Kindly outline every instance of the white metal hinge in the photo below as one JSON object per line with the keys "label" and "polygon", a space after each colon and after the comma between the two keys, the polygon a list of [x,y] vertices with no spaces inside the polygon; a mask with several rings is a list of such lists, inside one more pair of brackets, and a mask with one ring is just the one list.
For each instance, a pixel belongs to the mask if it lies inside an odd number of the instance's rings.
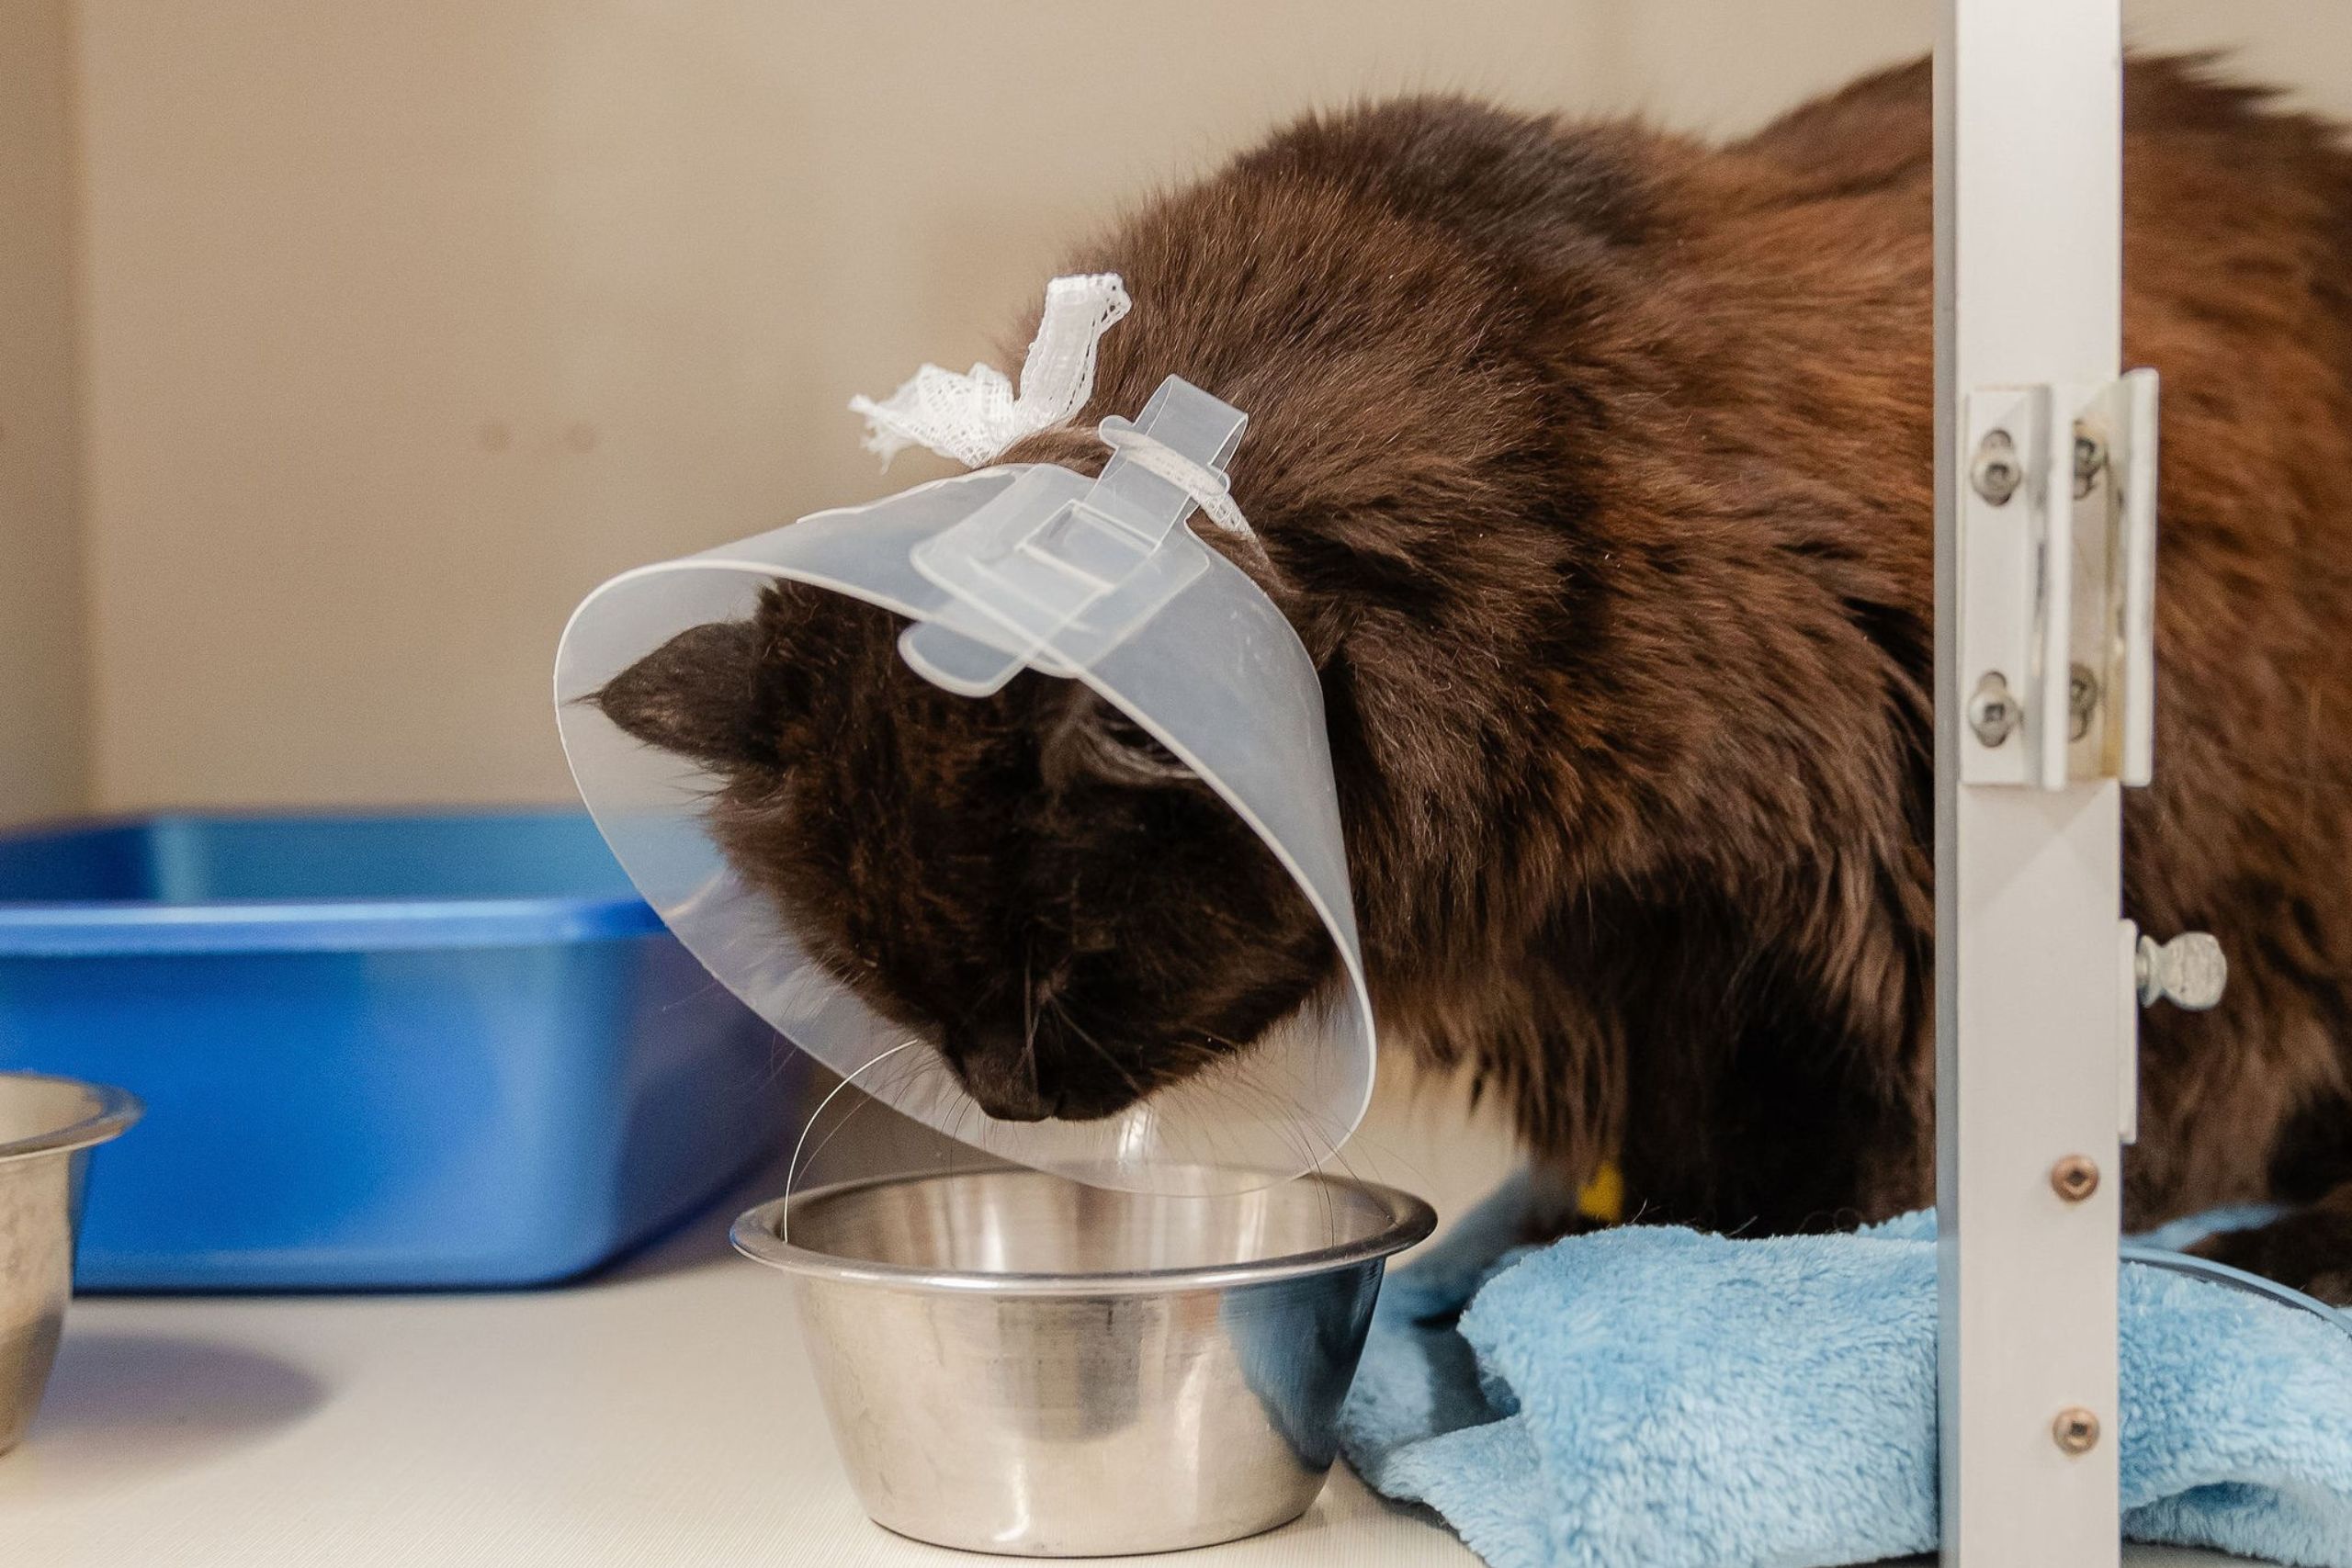
{"label": "white metal hinge", "polygon": [[[1963,400],[1968,472],[1960,504],[1960,665],[1968,699],[1961,783],[2055,790],[2099,778],[2144,786],[2152,776],[2154,729],[2154,607],[2158,406],[2156,373],[2142,368],[2107,384],[1976,389]],[[2119,1133],[2126,1145],[2137,1140],[2137,1012],[2161,998],[2192,1008],[2213,1006],[2226,973],[2212,938],[2193,932],[2160,946],[2126,919],[2119,925]],[[2164,982],[2176,968],[2186,976],[2177,987]]]}
{"label": "white metal hinge", "polygon": [[2060,789],[2069,783],[2112,777],[2129,785],[2148,783],[2153,752],[2154,525],[2157,427],[2157,376],[2143,368],[2102,386],[2050,385],[1975,389],[1964,399],[1968,476],[1960,504],[1961,622],[1957,642],[1968,706],[1962,783]]}

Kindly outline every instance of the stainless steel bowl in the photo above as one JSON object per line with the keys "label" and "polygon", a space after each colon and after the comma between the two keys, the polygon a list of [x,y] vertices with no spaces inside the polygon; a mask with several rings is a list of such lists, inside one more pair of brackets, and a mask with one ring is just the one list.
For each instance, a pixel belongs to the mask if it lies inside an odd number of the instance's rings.
{"label": "stainless steel bowl", "polygon": [[74,1245],[90,1150],[125,1131],[141,1114],[138,1100],[123,1090],[34,1074],[0,1073],[0,1453],[22,1439],[39,1405],[55,1353],[71,1290]]}
{"label": "stainless steel bowl", "polygon": [[1336,1420],[1357,1366],[1387,1257],[1426,1237],[1436,1221],[1428,1204],[1402,1192],[1330,1177],[1307,1177],[1255,1193],[1209,1198],[1148,1196],[1097,1190],[1029,1170],[995,1168],[847,1183],[796,1195],[776,1201],[745,1213],[733,1229],[739,1249],[793,1276],[808,1349],[843,1463],[870,1517],[893,1531],[940,1545],[996,1553],[1077,1557],[1169,1551],[1241,1538],[1290,1521],[1313,1504],[1336,1453]]}

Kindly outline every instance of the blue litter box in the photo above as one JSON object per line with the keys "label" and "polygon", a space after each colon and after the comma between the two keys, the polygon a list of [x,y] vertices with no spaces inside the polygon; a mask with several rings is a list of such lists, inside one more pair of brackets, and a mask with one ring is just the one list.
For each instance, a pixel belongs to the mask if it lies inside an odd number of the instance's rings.
{"label": "blue litter box", "polygon": [[169,817],[0,836],[0,1066],[122,1085],[146,1100],[146,1122],[106,1154],[92,1187],[78,1280],[89,1289],[268,1289],[503,1286],[554,1281],[593,1268],[695,1211],[768,1152],[785,1124],[785,1044],[700,968],[639,899],[582,813],[390,817]]}

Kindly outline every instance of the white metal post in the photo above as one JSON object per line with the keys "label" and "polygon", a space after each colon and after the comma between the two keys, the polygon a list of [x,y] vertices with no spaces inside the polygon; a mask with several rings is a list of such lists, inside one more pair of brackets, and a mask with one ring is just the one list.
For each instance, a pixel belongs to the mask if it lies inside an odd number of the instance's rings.
{"label": "white metal post", "polygon": [[[2145,647],[2127,674],[2122,591],[2146,607],[2118,534],[2091,530],[2075,448],[2085,428],[2120,394],[2120,0],[1943,0],[1935,62],[1937,421],[1936,687],[1938,1114],[1943,1545],[1946,1561],[1975,1568],[2095,1568],[2118,1562],[2116,1302],[2121,1116],[2134,1024],[2120,918],[2120,757],[2145,753]],[[2109,706],[2136,705],[2134,735],[2070,714],[2104,682]],[[2153,386],[2147,386],[2142,461],[2153,438]]]}

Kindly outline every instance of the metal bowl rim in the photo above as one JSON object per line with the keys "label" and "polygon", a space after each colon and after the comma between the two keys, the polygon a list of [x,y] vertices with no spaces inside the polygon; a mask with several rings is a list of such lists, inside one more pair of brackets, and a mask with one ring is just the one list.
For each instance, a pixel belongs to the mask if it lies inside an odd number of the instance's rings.
{"label": "metal bowl rim", "polygon": [[730,1242],[745,1258],[797,1276],[933,1293],[1082,1299],[1225,1290],[1313,1276],[1383,1260],[1429,1237],[1438,1216],[1428,1201],[1396,1188],[1312,1170],[1291,1179],[1321,1182],[1370,1198],[1388,1212],[1389,1224],[1368,1237],[1323,1248],[1249,1262],[1104,1273],[998,1272],[950,1269],[847,1258],[789,1243],[777,1235],[775,1222],[787,1207],[865,1189],[996,1173],[1057,1179],[1016,1168],[998,1168],[996,1171],[913,1172],[846,1180],[770,1200],[741,1213],[730,1227]]}
{"label": "metal bowl rim", "polygon": [[0,1086],[11,1081],[35,1082],[73,1087],[95,1098],[96,1106],[88,1115],[59,1128],[0,1145],[0,1162],[85,1148],[111,1140],[138,1122],[144,1113],[143,1103],[127,1089],[62,1076],[28,1072],[0,1071]]}

